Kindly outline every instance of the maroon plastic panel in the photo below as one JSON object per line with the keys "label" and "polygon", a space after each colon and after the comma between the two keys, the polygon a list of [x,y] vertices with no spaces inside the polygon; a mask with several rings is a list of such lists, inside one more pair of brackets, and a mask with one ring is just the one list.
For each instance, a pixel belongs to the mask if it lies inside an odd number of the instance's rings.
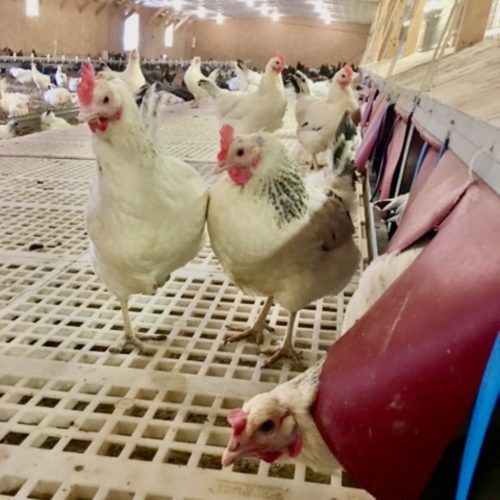
{"label": "maroon plastic panel", "polygon": [[358,172],[363,173],[366,171],[366,164],[375,146],[377,139],[379,130],[385,116],[388,105],[389,105],[384,95],[380,94],[377,98],[374,104],[371,118],[366,130],[361,144],[356,154],[355,163],[355,167]]}
{"label": "maroon plastic panel", "polygon": [[402,153],[407,126],[407,124],[399,114],[395,121],[392,138],[387,149],[387,153],[380,190],[379,199],[385,199],[390,197],[391,193],[390,193],[392,181]]}
{"label": "maroon plastic panel", "polygon": [[436,236],[410,267],[396,281],[366,314],[330,350],[321,376],[318,395],[312,413],[319,430],[330,449],[353,479],[380,500],[412,500],[418,498],[446,447],[470,412],[485,364],[500,325],[500,198],[482,184],[473,183],[442,224]]}
{"label": "maroon plastic panel", "polygon": [[448,150],[444,154],[419,192],[407,209],[404,216],[404,222],[399,227],[385,249],[385,253],[401,251],[410,246],[424,235],[436,228],[450,212],[473,180],[467,168],[454,153]]}

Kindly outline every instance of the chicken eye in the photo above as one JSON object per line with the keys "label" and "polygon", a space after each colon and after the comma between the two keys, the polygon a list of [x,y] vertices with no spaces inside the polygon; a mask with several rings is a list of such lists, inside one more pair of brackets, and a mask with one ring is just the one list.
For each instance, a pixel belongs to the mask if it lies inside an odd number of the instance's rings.
{"label": "chicken eye", "polygon": [[239,157],[243,156],[245,152],[243,148],[239,148],[236,153]]}
{"label": "chicken eye", "polygon": [[274,429],[274,421],[270,419],[267,420],[261,424],[260,429],[261,432],[266,433],[272,432]]}
{"label": "chicken eye", "polygon": [[103,103],[105,104],[109,103],[109,97],[107,96],[106,95],[103,99]]}

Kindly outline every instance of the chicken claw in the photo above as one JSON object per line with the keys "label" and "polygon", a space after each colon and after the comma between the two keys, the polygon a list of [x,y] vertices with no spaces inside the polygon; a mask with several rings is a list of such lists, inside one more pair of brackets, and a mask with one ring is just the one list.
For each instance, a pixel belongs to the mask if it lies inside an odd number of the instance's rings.
{"label": "chicken claw", "polygon": [[263,354],[272,356],[261,366],[264,368],[269,368],[275,364],[279,360],[283,358],[287,358],[292,360],[293,365],[298,369],[303,369],[303,365],[301,364],[302,356],[302,352],[298,352],[294,350],[291,346],[284,344],[279,347],[266,349],[259,352]]}
{"label": "chicken claw", "polygon": [[264,325],[258,325],[258,320],[254,325],[250,327],[245,329],[241,329],[237,327],[229,326],[228,325],[227,329],[234,332],[241,332],[236,335],[227,336],[224,340],[224,345],[230,343],[242,340],[255,335],[257,344],[262,344],[264,339],[264,329],[271,333],[275,331],[275,329],[269,325],[267,319]]}
{"label": "chicken claw", "polygon": [[242,330],[243,329],[227,326],[228,330],[233,331],[242,332],[236,335],[229,336],[224,339],[224,345],[230,343],[245,339],[255,334],[257,344],[261,344],[263,341],[263,335],[264,329],[272,333],[275,329],[268,325],[267,315],[273,303],[273,297],[268,297],[260,312],[258,317],[253,326]]}
{"label": "chicken claw", "polygon": [[141,355],[150,356],[155,355],[156,349],[145,346],[145,342],[161,342],[167,339],[167,335],[148,335],[142,334],[138,335],[134,335],[130,337],[127,336],[109,349],[110,352],[114,354],[119,354],[128,353],[130,349],[136,348]]}

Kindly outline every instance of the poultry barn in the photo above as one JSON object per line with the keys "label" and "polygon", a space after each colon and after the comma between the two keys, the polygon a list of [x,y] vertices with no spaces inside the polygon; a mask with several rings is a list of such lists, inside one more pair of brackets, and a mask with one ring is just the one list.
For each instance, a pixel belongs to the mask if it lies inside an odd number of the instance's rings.
{"label": "poultry barn", "polygon": [[500,148],[500,1],[490,0],[11,0],[0,2],[0,498],[54,500],[324,500],[500,499]]}

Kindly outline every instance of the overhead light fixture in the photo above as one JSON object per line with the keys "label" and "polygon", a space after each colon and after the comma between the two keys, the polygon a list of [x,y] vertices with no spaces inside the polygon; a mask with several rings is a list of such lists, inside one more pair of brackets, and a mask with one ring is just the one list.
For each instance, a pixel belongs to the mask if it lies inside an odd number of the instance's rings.
{"label": "overhead light fixture", "polygon": [[261,5],[260,9],[263,16],[268,16],[269,14],[269,6],[266,4],[262,4],[264,5]]}
{"label": "overhead light fixture", "polygon": [[326,12],[322,17],[325,24],[331,24],[332,20],[332,17],[330,13]]}
{"label": "overhead light fixture", "polygon": [[255,1],[253,0],[246,0],[246,5],[249,7],[254,7],[255,5]]}
{"label": "overhead light fixture", "polygon": [[175,11],[179,11],[181,10],[183,5],[183,1],[181,0],[174,0],[172,6]]}
{"label": "overhead light fixture", "polygon": [[274,22],[278,22],[280,18],[278,11],[275,9],[272,14],[271,17],[272,21]]}
{"label": "overhead light fixture", "polygon": [[219,11],[216,16],[216,23],[219,24],[223,24],[224,20],[224,17]]}

